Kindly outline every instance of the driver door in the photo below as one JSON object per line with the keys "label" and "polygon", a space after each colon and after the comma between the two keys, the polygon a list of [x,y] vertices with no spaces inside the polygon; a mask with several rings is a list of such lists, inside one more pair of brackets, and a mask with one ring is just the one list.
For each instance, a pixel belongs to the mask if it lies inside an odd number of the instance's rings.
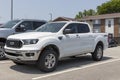
{"label": "driver door", "polygon": [[67,29],[71,29],[72,32],[67,34],[64,34],[63,39],[60,45],[63,46],[65,47],[62,47],[62,52],[60,53],[63,53],[63,56],[69,56],[77,54],[79,51],[79,43],[78,45],[79,37],[77,31],[77,24],[73,23],[75,24],[70,24],[63,30]]}

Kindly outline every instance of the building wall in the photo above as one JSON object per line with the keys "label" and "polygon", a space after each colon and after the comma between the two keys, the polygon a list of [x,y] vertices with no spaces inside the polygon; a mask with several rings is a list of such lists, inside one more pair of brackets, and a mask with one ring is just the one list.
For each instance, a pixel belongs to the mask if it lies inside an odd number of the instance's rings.
{"label": "building wall", "polygon": [[[109,33],[113,33],[113,36],[116,37],[120,37],[119,34],[120,33],[119,30],[120,25],[119,22],[119,18],[114,18],[116,19],[102,19],[101,22],[101,32],[105,33],[103,32]],[[111,27],[109,29],[108,24],[108,20],[111,20],[112,24],[111,22]]]}
{"label": "building wall", "polygon": [[104,33],[105,33],[105,19],[101,19],[101,32]]}
{"label": "building wall", "polygon": [[53,21],[53,22],[58,21],[69,21],[62,18],[58,18],[54,20]]}
{"label": "building wall", "polygon": [[119,37],[119,25],[120,27],[119,23],[119,19],[117,18],[114,19],[115,24],[114,29],[114,37]]}
{"label": "building wall", "polygon": [[84,21],[88,23],[89,23],[90,26],[93,31],[93,21],[89,20],[88,21]]}
{"label": "building wall", "polygon": [[[112,33],[114,37],[120,37],[119,34],[120,33],[119,30],[120,25],[119,22],[119,18],[114,18],[116,19],[103,19],[99,20],[101,21],[100,25],[100,29],[101,33],[106,33],[104,32],[108,33]],[[87,20],[89,21],[85,21],[89,23],[93,31],[93,24],[94,26],[93,20],[91,21]],[[109,21],[111,21],[111,27],[107,26],[109,25]]]}
{"label": "building wall", "polygon": [[[99,19],[100,21],[100,25],[99,25],[93,22],[96,20],[92,19],[85,22],[88,22],[90,24],[93,31],[96,29],[97,30],[96,31],[100,29],[101,33],[106,33],[104,32],[108,33],[112,33],[115,40],[119,45],[120,43],[120,18],[115,18],[111,19]],[[111,23],[111,27],[107,27],[109,26],[109,20]],[[96,28],[96,27],[97,27],[98,28]]]}

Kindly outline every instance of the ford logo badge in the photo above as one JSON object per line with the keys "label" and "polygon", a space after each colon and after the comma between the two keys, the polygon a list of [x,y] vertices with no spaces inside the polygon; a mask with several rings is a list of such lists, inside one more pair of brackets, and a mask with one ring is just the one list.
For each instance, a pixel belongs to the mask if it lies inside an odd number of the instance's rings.
{"label": "ford logo badge", "polygon": [[14,45],[15,43],[14,42],[10,42],[10,45]]}

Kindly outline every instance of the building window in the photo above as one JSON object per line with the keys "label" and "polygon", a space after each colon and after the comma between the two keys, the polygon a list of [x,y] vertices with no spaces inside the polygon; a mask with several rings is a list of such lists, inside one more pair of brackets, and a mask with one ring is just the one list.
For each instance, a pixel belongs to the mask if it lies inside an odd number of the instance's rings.
{"label": "building window", "polygon": [[111,27],[111,20],[109,20],[108,23],[108,27]]}
{"label": "building window", "polygon": [[101,20],[93,20],[93,24],[101,24]]}
{"label": "building window", "polygon": [[94,24],[93,27],[93,33],[101,33],[101,27],[99,26],[102,26],[98,24]]}

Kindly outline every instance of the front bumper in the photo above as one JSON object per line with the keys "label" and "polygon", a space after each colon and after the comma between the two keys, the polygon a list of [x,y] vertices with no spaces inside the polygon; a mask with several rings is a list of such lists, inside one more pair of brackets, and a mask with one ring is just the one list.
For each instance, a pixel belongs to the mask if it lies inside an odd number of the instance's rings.
{"label": "front bumper", "polygon": [[39,57],[40,53],[40,51],[38,50],[23,50],[25,51],[19,50],[13,50],[5,49],[5,56],[10,59],[14,61],[21,62],[33,61],[37,61]]}

